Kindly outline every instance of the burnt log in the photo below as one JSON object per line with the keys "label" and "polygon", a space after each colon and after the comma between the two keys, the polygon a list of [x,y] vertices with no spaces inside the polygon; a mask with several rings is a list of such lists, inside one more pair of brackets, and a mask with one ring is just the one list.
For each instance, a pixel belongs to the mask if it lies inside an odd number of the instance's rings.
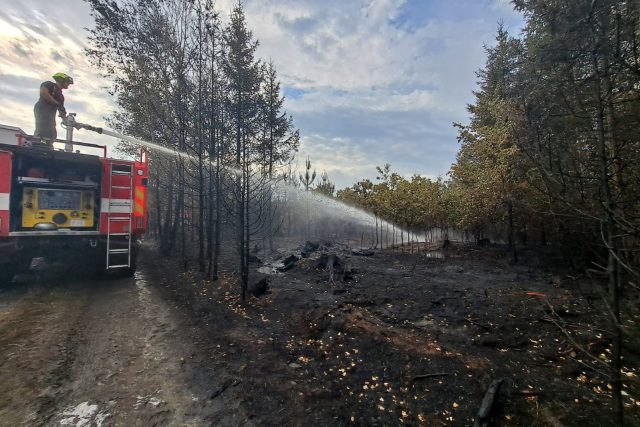
{"label": "burnt log", "polygon": [[485,394],[482,401],[481,405],[477,413],[475,422],[473,427],[485,427],[489,425],[490,417],[496,399],[503,381],[503,379],[499,379],[492,382]]}
{"label": "burnt log", "polygon": [[286,258],[282,261],[283,265],[283,266],[278,268],[277,270],[281,272],[287,271],[295,267],[299,259],[298,257],[294,255],[290,255],[290,256]]}
{"label": "burnt log", "polygon": [[266,294],[269,292],[270,278],[265,275],[256,275],[253,281],[251,281],[248,287],[248,292],[256,298]]}
{"label": "burnt log", "polygon": [[335,254],[331,254],[323,253],[318,259],[315,264],[315,269],[323,269],[321,270],[332,268],[338,268],[342,265],[339,257]]}
{"label": "burnt log", "polygon": [[307,241],[301,250],[301,254],[302,258],[308,258],[312,253],[317,251],[320,247],[320,243],[318,242]]}
{"label": "burnt log", "polygon": [[312,252],[318,250],[320,246],[320,243],[318,242],[307,241],[304,246],[303,250],[304,250],[308,252]]}
{"label": "burnt log", "polygon": [[357,256],[372,256],[376,253],[372,250],[368,249],[353,249],[351,252],[352,255]]}
{"label": "burnt log", "polygon": [[348,281],[353,280],[353,275],[351,269],[347,267],[337,255],[332,253],[328,254],[324,253],[316,260],[315,268],[321,270],[328,270],[331,281],[337,280],[344,281]]}

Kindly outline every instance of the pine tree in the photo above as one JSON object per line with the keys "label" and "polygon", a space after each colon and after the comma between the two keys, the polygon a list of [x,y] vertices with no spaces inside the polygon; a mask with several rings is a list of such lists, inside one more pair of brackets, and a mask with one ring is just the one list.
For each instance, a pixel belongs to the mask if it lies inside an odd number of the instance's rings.
{"label": "pine tree", "polygon": [[514,210],[523,200],[525,160],[517,147],[523,127],[521,110],[519,106],[518,91],[519,63],[522,59],[522,48],[519,40],[513,38],[500,26],[496,39],[496,47],[486,48],[487,56],[487,66],[478,72],[480,90],[475,92],[476,102],[468,107],[471,117],[470,125],[456,125],[459,129],[459,140],[461,144],[456,161],[451,170],[451,176],[458,189],[464,192],[464,203],[468,205],[460,225],[464,228],[474,228],[476,236],[480,236],[483,228],[487,226],[487,219],[507,217],[509,246],[512,250],[514,260],[518,260],[514,236]]}
{"label": "pine tree", "polygon": [[236,175],[233,193],[235,197],[235,217],[238,230],[238,243],[240,258],[241,286],[241,298],[245,301],[249,278],[249,255],[252,219],[250,217],[250,199],[254,196],[251,179],[253,175],[252,165],[255,161],[256,143],[259,134],[260,88],[262,81],[262,64],[254,57],[258,42],[253,39],[252,32],[247,28],[245,15],[241,4],[237,4],[234,8],[224,36],[228,49],[223,60],[223,68],[228,79],[227,98],[229,113],[229,131],[235,143],[235,161]]}
{"label": "pine tree", "polygon": [[263,125],[263,132],[259,148],[261,155],[261,164],[264,172],[270,179],[274,179],[274,168],[279,165],[285,164],[292,159],[299,146],[299,131],[293,128],[293,119],[284,110],[284,98],[281,94],[280,83],[277,78],[277,73],[273,62],[269,62],[263,71],[261,118]]}
{"label": "pine tree", "polygon": [[320,177],[322,181],[316,185],[315,191],[326,196],[333,197],[335,190],[335,185],[330,181],[327,173],[323,172]]}

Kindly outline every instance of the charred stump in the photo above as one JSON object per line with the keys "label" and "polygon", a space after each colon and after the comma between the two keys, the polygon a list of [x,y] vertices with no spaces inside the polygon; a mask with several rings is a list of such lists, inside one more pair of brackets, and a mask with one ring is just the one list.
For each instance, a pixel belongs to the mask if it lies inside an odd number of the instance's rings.
{"label": "charred stump", "polygon": [[266,294],[269,292],[270,278],[266,275],[256,275],[253,279],[248,286],[248,293],[253,296],[257,298]]}

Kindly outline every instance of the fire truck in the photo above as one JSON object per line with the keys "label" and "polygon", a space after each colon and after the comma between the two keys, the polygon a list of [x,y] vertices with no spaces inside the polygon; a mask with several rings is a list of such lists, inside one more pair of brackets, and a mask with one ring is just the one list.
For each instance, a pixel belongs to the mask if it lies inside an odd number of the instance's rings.
{"label": "fire truck", "polygon": [[[54,140],[53,147],[15,127],[0,125],[0,283],[11,281],[15,274],[30,269],[34,258],[44,258],[48,264],[103,271],[111,270],[128,276],[135,271],[140,236],[146,232],[147,222],[148,153],[142,148],[136,161],[108,158],[106,146],[73,141],[73,130],[82,128],[101,133],[103,129],[75,122],[75,115],[69,115],[66,122],[67,140]],[[88,154],[93,150],[101,154]]]}

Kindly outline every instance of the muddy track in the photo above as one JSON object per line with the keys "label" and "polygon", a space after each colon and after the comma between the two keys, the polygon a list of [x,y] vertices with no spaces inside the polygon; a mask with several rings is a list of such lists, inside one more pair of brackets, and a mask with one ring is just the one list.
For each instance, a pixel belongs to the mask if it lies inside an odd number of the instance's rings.
{"label": "muddy track", "polygon": [[233,396],[232,384],[224,383],[228,377],[222,368],[213,370],[207,356],[200,354],[193,344],[199,341],[198,333],[183,316],[147,285],[146,273],[143,266],[135,279],[90,280],[78,278],[59,283],[52,277],[29,278],[0,291],[0,391],[0,425],[72,425],[76,426],[103,425],[209,425],[213,423],[231,425],[242,415],[240,409],[229,409],[221,397]]}

